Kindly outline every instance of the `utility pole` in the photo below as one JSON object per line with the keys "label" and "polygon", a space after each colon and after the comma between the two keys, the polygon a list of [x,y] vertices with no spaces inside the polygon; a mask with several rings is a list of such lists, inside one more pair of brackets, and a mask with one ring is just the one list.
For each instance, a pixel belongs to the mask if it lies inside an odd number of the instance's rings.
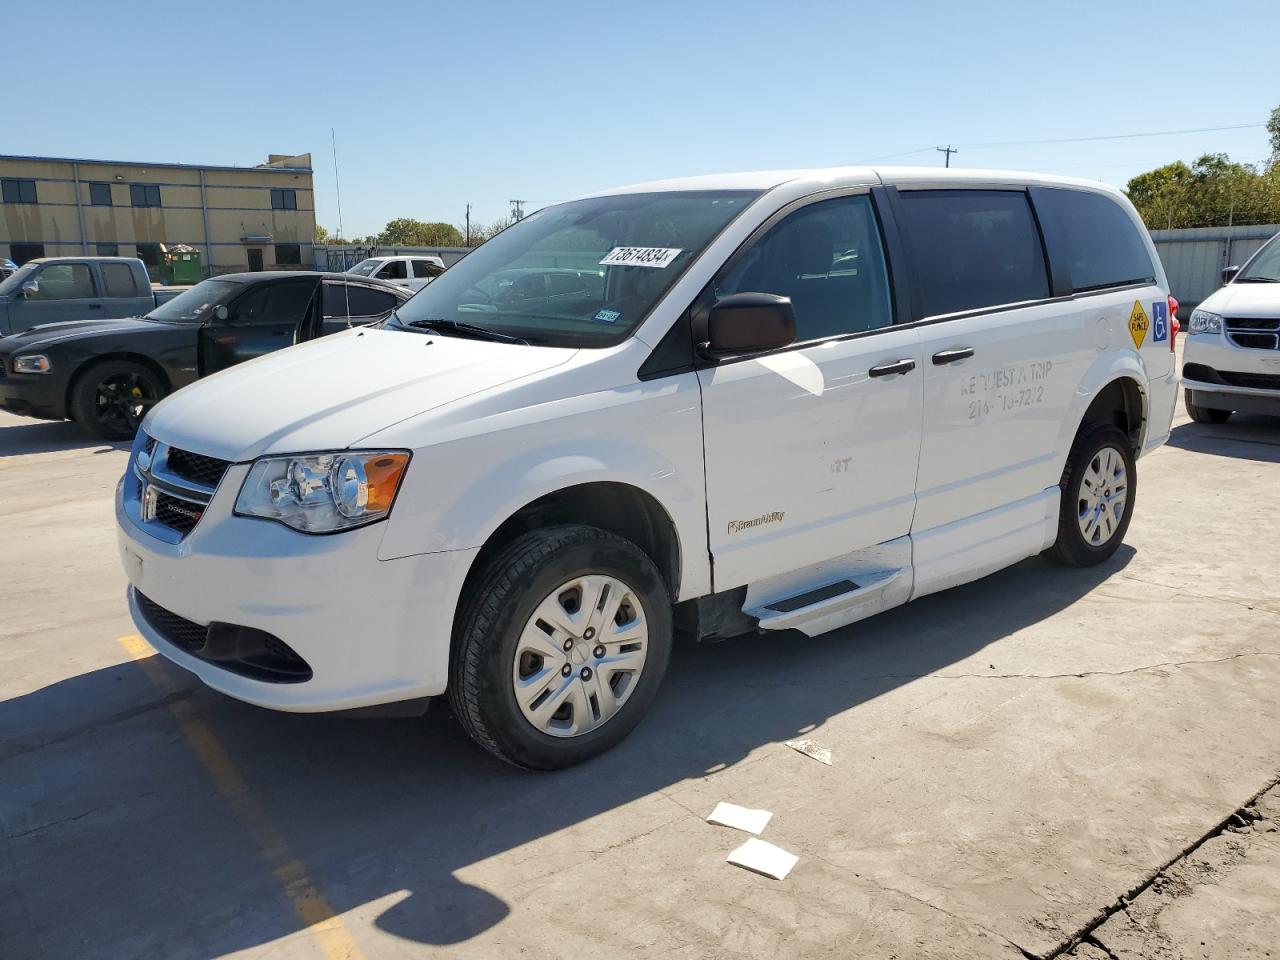
{"label": "utility pole", "polygon": [[945,161],[945,166],[949,168],[950,155],[953,153],[959,153],[958,149],[954,148],[949,144],[945,147],[938,147],[935,149],[939,152],[943,152],[946,156]]}
{"label": "utility pole", "polygon": [[465,244],[469,249],[470,245],[470,220],[471,204],[466,204],[466,214],[465,218],[466,230]]}
{"label": "utility pole", "polygon": [[523,207],[525,200],[513,199],[509,201],[512,206],[512,216],[513,220],[518,221],[524,217]]}

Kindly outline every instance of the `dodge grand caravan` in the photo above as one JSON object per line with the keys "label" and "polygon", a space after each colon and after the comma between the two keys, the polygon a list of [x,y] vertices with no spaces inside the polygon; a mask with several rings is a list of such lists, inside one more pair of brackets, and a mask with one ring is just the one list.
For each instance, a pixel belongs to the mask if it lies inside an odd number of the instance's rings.
{"label": "dodge grand caravan", "polygon": [[[601,752],[633,730],[656,695],[676,632],[703,638],[760,630],[822,633],[1047,551],[1069,565],[1099,564],[1117,550],[1136,507],[1136,459],[1168,438],[1176,391],[1170,300],[1161,265],[1135,211],[1118,192],[1080,181],[986,172],[854,168],[709,177],[642,185],[547,207],[490,240],[379,324],[300,345],[200,381],[155,406],[140,429],[116,497],[119,540],[132,618],[153,647],[225,694],[282,711],[326,711],[448,697],[461,723],[484,748],[517,765],[555,769]],[[500,301],[486,292],[495,273],[569,267],[604,274],[578,296]]]}

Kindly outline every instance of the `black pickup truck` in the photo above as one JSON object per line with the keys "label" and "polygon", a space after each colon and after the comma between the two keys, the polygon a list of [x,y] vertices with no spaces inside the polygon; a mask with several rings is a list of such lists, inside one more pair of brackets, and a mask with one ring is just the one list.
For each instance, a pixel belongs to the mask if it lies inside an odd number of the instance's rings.
{"label": "black pickup truck", "polygon": [[0,407],[12,413],[45,419],[71,419],[94,435],[115,441],[132,437],[148,408],[170,393],[203,376],[290,345],[344,329],[381,320],[412,296],[414,292],[382,281],[345,274],[309,272],[262,272],[228,275],[206,280],[141,317],[48,324],[0,339]]}

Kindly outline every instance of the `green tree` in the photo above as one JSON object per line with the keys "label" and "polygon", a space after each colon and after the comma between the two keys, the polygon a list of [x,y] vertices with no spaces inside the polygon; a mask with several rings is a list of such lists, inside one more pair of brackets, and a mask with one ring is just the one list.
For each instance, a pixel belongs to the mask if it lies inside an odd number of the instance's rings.
{"label": "green tree", "polygon": [[1206,154],[1197,159],[1190,167],[1179,161],[1135,177],[1128,182],[1127,193],[1150,229],[1221,226],[1231,224],[1263,224],[1280,222],[1280,165],[1272,165],[1262,173],[1249,165],[1232,162],[1226,154]]}
{"label": "green tree", "polygon": [[1266,127],[1268,132],[1272,154],[1271,158],[1273,165],[1280,164],[1280,105],[1272,110]]}
{"label": "green tree", "polygon": [[394,246],[462,246],[463,238],[459,230],[450,224],[439,222],[423,222],[408,218],[398,218],[388,222],[384,230],[378,237],[378,242],[383,245]]}
{"label": "green tree", "polygon": [[318,223],[315,224],[314,243],[319,244],[327,244],[329,236],[327,229]]}
{"label": "green tree", "polygon": [[463,237],[463,241],[473,248],[478,246],[500,233],[513,223],[513,219],[508,216],[498,219],[488,224],[472,223],[470,229],[469,242],[467,236],[462,232],[466,229],[465,225],[456,228]]}

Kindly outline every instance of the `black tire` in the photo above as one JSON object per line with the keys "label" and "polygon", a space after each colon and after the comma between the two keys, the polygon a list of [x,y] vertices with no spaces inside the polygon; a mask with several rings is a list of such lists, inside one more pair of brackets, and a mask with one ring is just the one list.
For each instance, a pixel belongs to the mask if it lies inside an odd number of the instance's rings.
{"label": "black tire", "polygon": [[[478,744],[512,765],[547,771],[570,766],[606,751],[627,736],[640,721],[654,699],[668,664],[672,639],[672,600],[654,562],[630,541],[600,529],[583,525],[553,526],[524,534],[499,551],[475,576],[462,598],[452,640],[448,695],[453,711],[466,731]],[[512,679],[519,636],[539,604],[567,581],[584,574],[604,574],[621,580],[640,600],[648,627],[647,654],[635,687],[615,713],[595,729],[572,737],[557,737],[539,730],[524,716],[516,700]]]}
{"label": "black tire", "polygon": [[[1128,436],[1114,424],[1084,423],[1073,444],[1060,482],[1061,500],[1057,539],[1050,552],[1055,559],[1067,565],[1085,567],[1102,563],[1113,555],[1125,536],[1136,504],[1137,486],[1136,462]],[[1081,512],[1081,489],[1088,467],[1108,448],[1114,449],[1123,461],[1126,477],[1125,501],[1119,522],[1105,541],[1097,544],[1088,541],[1080,527]]]}
{"label": "black tire", "polygon": [[1232,416],[1232,411],[1205,407],[1197,405],[1194,401],[1194,393],[1189,389],[1184,389],[1184,403],[1188,414],[1194,422],[1217,424],[1225,423]]}
{"label": "black tire", "polygon": [[106,360],[94,364],[79,374],[71,390],[68,406],[70,418],[90,434],[107,440],[118,441],[132,439],[148,409],[165,396],[167,391],[163,381],[151,369],[138,363],[125,360]]}

